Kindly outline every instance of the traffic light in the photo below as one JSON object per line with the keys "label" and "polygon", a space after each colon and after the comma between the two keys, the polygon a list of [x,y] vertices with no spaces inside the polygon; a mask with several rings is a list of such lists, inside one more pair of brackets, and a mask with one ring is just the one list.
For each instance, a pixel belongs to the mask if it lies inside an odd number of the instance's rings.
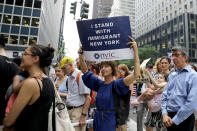
{"label": "traffic light", "polygon": [[77,2],[73,2],[72,4],[71,2],[70,13],[75,15],[76,14],[76,10]]}
{"label": "traffic light", "polygon": [[80,15],[81,19],[86,18],[84,19],[88,19],[89,5],[89,4],[83,1],[82,5],[81,6],[81,10]]}

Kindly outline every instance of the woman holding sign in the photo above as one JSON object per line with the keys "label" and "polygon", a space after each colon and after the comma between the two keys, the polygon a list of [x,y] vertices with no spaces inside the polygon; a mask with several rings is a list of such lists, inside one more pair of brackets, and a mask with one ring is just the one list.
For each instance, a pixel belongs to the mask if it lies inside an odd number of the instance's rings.
{"label": "woman holding sign", "polygon": [[84,74],[82,78],[85,85],[92,90],[98,92],[96,98],[96,105],[97,109],[95,113],[94,122],[94,131],[108,131],[106,130],[115,131],[116,129],[116,120],[119,118],[116,118],[116,114],[114,102],[114,91],[117,97],[119,97],[128,93],[129,91],[129,85],[139,77],[140,73],[140,64],[137,45],[133,38],[132,39],[129,35],[129,39],[132,41],[127,43],[132,48],[134,52],[135,66],[134,70],[134,74],[128,75],[127,77],[116,80],[114,80],[114,76],[116,76],[116,65],[114,61],[101,62],[101,71],[103,78],[104,76],[104,81],[103,81],[96,77],[89,71],[88,70],[83,54],[82,55],[83,52],[82,47],[79,51],[80,57],[80,66],[81,70]]}

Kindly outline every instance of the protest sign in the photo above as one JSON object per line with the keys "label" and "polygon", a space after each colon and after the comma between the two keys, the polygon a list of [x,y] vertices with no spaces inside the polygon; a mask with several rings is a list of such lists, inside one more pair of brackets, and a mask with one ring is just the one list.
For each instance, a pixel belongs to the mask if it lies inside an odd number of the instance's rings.
{"label": "protest sign", "polygon": [[80,21],[77,21],[77,26],[80,39],[81,42],[83,47],[85,57],[87,61],[103,61],[118,60],[129,59],[133,58],[133,52],[126,43],[130,41],[127,35],[131,36],[131,31],[129,17],[127,16],[121,16],[119,17],[113,17],[96,19]]}

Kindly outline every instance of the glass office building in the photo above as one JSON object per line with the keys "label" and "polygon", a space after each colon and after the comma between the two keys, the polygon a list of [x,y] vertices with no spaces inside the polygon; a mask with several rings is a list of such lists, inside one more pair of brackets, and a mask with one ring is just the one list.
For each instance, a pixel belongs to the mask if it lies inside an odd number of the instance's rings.
{"label": "glass office building", "polygon": [[62,16],[63,2],[65,0],[45,0],[47,1],[39,0],[0,0],[0,33],[4,38],[6,42],[6,48],[9,57],[16,57],[22,53],[30,44],[47,44],[45,45],[51,44],[56,50],[58,46],[59,36],[60,25]]}
{"label": "glass office building", "polygon": [[196,14],[188,13],[182,13],[184,14],[178,16],[175,18],[156,28],[137,38],[136,40],[139,46],[150,45],[156,46],[154,47],[158,50],[159,50],[161,54],[159,55],[167,55],[167,53],[171,52],[171,48],[178,45],[183,47],[188,50],[187,51],[189,56],[190,61],[194,63],[197,63],[197,16]]}

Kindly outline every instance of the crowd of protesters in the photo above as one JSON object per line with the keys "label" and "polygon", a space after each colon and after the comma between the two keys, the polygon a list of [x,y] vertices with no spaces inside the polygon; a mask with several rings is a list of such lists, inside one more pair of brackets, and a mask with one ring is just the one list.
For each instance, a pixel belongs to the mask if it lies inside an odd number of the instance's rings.
{"label": "crowd of protesters", "polygon": [[[76,131],[116,131],[127,131],[127,124],[129,117],[130,108],[137,108],[137,130],[142,131],[145,124],[146,131],[153,131],[153,127],[158,131],[175,131],[193,131],[195,126],[197,129],[197,120],[195,120],[197,105],[197,70],[196,66],[187,62],[188,58],[187,52],[180,47],[176,47],[172,48],[172,56],[168,57],[164,56],[156,60],[154,65],[148,64],[145,70],[140,70],[140,59],[138,55],[138,49],[137,44],[133,38],[129,37],[130,41],[128,44],[134,53],[134,65],[131,72],[126,64],[117,65],[115,61],[106,61],[99,63],[91,62],[87,62],[83,54],[83,46],[78,50],[79,58],[75,61],[69,57],[65,57],[56,64],[52,64],[54,49],[51,47],[47,47],[39,45],[30,45],[18,61],[12,61],[7,57],[4,49],[5,45],[3,40],[0,40],[0,80],[1,84],[0,93],[0,130],[9,131],[48,131],[48,114],[55,96],[56,89],[66,107],[71,121],[73,123],[79,122],[79,125],[74,127]],[[141,83],[136,81],[144,77],[148,77],[147,81]],[[86,123],[86,119],[94,119],[92,123]],[[147,111],[146,120],[143,120],[144,112]],[[45,69],[49,68],[47,73]]]}

